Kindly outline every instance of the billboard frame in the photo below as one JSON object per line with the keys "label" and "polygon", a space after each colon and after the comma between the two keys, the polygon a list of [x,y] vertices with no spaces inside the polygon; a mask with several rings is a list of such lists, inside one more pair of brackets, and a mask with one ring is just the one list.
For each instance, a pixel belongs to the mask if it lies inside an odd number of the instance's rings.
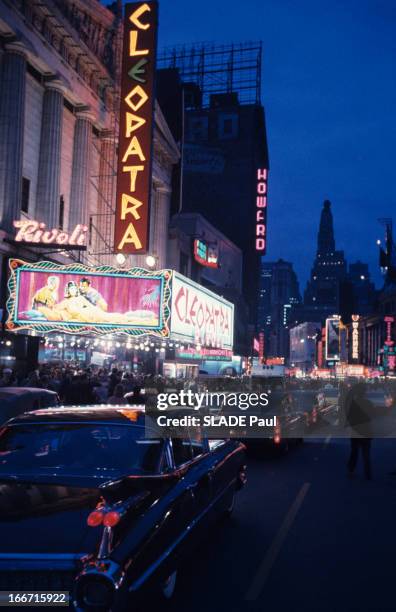
{"label": "billboard frame", "polygon": [[[325,330],[326,332],[326,344],[325,357],[326,361],[341,361],[341,347],[340,343],[341,339],[340,338],[341,320],[340,316],[334,316],[326,318]],[[329,325],[330,321],[338,321],[338,353],[334,356],[329,356]]]}
{"label": "billboard frame", "polygon": [[[97,335],[122,334],[134,337],[145,335],[151,335],[163,338],[169,337],[170,332],[169,325],[170,317],[171,283],[172,275],[171,270],[151,271],[140,268],[134,268],[127,270],[123,270],[109,266],[89,267],[79,263],[67,264],[65,265],[47,261],[41,261],[33,263],[11,258],[9,264],[8,295],[6,305],[7,314],[6,329],[15,332],[21,330],[33,330],[44,334],[54,332],[81,335],[93,334]],[[39,272],[63,274],[77,274],[85,276],[109,276],[118,278],[122,277],[131,279],[136,278],[159,280],[161,284],[160,305],[160,318],[158,326],[145,326],[135,327],[117,323],[107,323],[89,324],[82,322],[29,321],[17,319],[18,307],[18,294],[21,271],[32,272]]]}

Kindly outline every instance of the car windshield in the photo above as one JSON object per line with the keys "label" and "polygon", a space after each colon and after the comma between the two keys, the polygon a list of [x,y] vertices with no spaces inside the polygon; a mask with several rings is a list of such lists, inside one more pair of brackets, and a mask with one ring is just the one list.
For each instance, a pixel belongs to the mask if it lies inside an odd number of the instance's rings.
{"label": "car windshield", "polygon": [[56,473],[85,476],[100,475],[118,476],[125,475],[158,473],[160,469],[163,442],[161,440],[144,438],[144,427],[127,425],[81,423],[73,424],[37,424],[7,426],[0,434],[0,476],[25,473],[43,474]]}

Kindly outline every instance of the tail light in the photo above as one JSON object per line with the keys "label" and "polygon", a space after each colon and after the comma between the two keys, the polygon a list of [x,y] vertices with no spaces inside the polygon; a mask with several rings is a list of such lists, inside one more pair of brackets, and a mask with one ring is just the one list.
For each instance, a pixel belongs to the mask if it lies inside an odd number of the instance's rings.
{"label": "tail light", "polygon": [[278,424],[275,426],[274,437],[273,439],[275,444],[279,444],[281,441],[281,429],[279,424]]}
{"label": "tail light", "polygon": [[111,512],[106,513],[103,518],[103,522],[104,526],[109,527],[113,527],[119,523],[121,516],[118,512],[114,511],[109,511]]}
{"label": "tail light", "polygon": [[113,527],[118,524],[121,518],[121,513],[114,511],[105,512],[96,510],[89,514],[87,521],[87,525],[91,527],[96,527],[102,524],[106,527]]}
{"label": "tail light", "polygon": [[102,514],[104,513],[96,510],[92,512],[88,515],[87,521],[87,525],[91,527],[96,527],[102,524],[104,515]]}

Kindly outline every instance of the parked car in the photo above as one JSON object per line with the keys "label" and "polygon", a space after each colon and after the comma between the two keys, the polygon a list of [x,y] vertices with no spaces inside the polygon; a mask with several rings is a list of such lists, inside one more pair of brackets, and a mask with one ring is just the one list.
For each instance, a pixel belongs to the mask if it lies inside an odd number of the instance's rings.
{"label": "parked car", "polygon": [[0,387],[0,426],[9,419],[25,412],[31,411],[36,409],[52,407],[59,405],[59,399],[57,393],[50,390],[32,387]]}
{"label": "parked car", "polygon": [[145,427],[145,411],[127,406],[117,407],[84,406],[69,408],[60,407],[26,413],[8,422],[0,434],[0,590],[62,590],[71,592],[76,609],[101,611],[128,609],[129,600],[149,587],[163,598],[170,598],[174,591],[178,569],[195,542],[205,533],[210,521],[232,512],[236,493],[245,483],[246,473],[244,445],[234,440],[207,441],[195,433],[178,439],[158,439]]}

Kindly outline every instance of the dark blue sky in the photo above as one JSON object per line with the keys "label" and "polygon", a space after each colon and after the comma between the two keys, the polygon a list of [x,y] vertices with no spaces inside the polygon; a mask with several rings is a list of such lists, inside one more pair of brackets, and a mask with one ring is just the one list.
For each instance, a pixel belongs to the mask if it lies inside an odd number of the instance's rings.
{"label": "dark blue sky", "polygon": [[396,200],[396,34],[396,2],[388,0],[221,0],[160,0],[160,21],[159,46],[206,41],[222,43],[263,40],[262,100],[266,110],[270,159],[268,259],[282,257],[293,262],[303,290],[314,255],[320,212],[323,200],[327,198],[332,201],[337,249],[344,249],[348,261],[361,260],[369,262],[372,274],[379,285],[376,239],[383,236],[383,230],[377,221],[378,217],[393,216]]}

